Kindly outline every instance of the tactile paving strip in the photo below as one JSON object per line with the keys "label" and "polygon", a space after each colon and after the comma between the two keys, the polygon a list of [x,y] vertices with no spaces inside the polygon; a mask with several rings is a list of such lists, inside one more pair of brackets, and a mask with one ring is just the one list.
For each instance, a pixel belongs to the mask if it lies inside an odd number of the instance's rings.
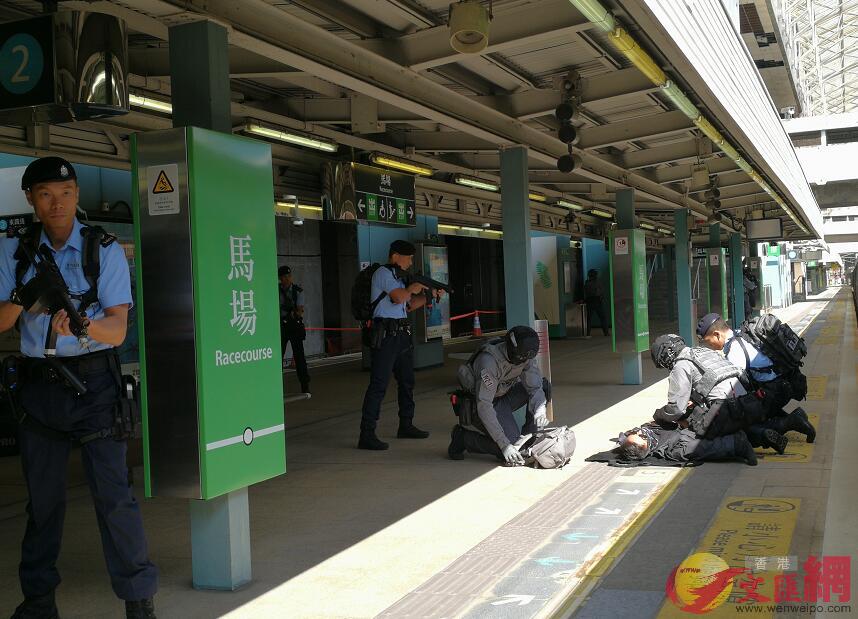
{"label": "tactile paving strip", "polygon": [[379,617],[410,617],[433,618],[454,617],[461,613],[533,552],[542,546],[625,470],[593,463],[588,465],[531,507],[511,520],[446,568],[380,614]]}

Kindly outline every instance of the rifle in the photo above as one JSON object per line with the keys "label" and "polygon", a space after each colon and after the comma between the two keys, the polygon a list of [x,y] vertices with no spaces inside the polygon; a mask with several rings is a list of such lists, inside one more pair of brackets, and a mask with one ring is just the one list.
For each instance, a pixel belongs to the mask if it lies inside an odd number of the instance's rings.
{"label": "rifle", "polygon": [[51,251],[46,245],[42,244],[37,253],[28,243],[21,242],[20,246],[27,255],[36,272],[33,278],[17,292],[19,298],[26,311],[36,314],[46,313],[53,317],[59,310],[65,310],[70,320],[69,328],[83,346],[88,342],[87,321],[77,310],[72,303],[68,287],[54,259]]}
{"label": "rifle", "polygon": [[450,285],[430,278],[418,273],[407,272],[396,265],[396,274],[398,278],[403,280],[406,287],[414,283],[419,283],[427,288],[426,292],[428,297],[433,296],[433,291],[442,290],[451,295],[454,291]]}

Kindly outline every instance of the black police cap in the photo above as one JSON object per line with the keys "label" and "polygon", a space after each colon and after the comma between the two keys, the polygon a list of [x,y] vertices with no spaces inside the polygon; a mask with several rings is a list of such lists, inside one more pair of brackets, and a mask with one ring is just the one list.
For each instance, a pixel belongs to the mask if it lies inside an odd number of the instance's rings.
{"label": "black police cap", "polygon": [[709,313],[700,319],[697,325],[696,332],[698,336],[702,338],[705,337],[712,325],[722,317],[717,313]]}
{"label": "black police cap", "polygon": [[391,255],[395,253],[404,256],[413,256],[416,251],[415,246],[409,242],[404,240],[397,240],[392,242],[389,249],[389,254]]}
{"label": "black police cap", "polygon": [[73,166],[66,160],[62,158],[52,156],[38,159],[30,163],[27,167],[22,177],[21,186],[22,190],[28,191],[36,184],[46,182],[76,180],[76,173]]}
{"label": "black police cap", "polygon": [[291,269],[288,265],[284,265],[278,268],[278,277],[283,277],[291,274]]}

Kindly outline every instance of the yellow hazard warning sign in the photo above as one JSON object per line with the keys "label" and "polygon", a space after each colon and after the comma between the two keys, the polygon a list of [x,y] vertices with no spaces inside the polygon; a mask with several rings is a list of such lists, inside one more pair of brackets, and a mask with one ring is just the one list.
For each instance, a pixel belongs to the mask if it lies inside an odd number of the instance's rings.
{"label": "yellow hazard warning sign", "polygon": [[146,168],[147,183],[148,190],[147,203],[149,215],[166,215],[179,213],[181,209],[180,198],[179,169],[177,164],[163,164]]}
{"label": "yellow hazard warning sign", "polygon": [[152,190],[152,194],[157,194],[170,193],[174,192],[174,188],[169,179],[165,171],[161,170],[158,175]]}

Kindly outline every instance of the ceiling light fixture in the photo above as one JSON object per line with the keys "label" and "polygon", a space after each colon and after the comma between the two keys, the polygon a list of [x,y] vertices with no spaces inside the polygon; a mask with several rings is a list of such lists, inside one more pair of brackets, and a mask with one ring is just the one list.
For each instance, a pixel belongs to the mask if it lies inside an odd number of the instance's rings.
{"label": "ceiling light fixture", "polygon": [[669,229],[660,227],[656,230],[663,234],[669,235],[673,235],[673,231]]}
{"label": "ceiling light fixture", "polygon": [[459,174],[458,174],[453,177],[453,182],[457,184],[474,188],[493,192],[497,192],[501,188],[497,184],[477,178]]}
{"label": "ceiling light fixture", "polygon": [[541,193],[537,192],[529,192],[528,196],[530,200],[541,202],[546,202],[547,196]]}
{"label": "ceiling light fixture", "polygon": [[591,209],[589,212],[591,215],[604,218],[613,219],[613,213],[606,211],[598,209]]}
{"label": "ceiling light fixture", "polygon": [[644,222],[642,222],[639,224],[642,229],[651,230],[655,230],[655,226],[651,224]]}
{"label": "ceiling light fixture", "polygon": [[489,29],[491,16],[487,8],[478,0],[463,0],[457,3],[450,4],[448,24],[450,32],[450,45],[458,53],[469,54],[482,52],[488,46]]}
{"label": "ceiling light fixture", "polygon": [[555,205],[573,210],[580,211],[584,210],[584,207],[581,205],[566,201],[567,200],[559,199],[555,203]]}
{"label": "ceiling light fixture", "polygon": [[134,106],[167,114],[172,114],[172,105],[168,102],[158,100],[134,94],[129,94],[129,103]]}
{"label": "ceiling light fixture", "polygon": [[379,166],[417,175],[426,176],[431,176],[434,171],[431,167],[411,161],[388,155],[382,153],[374,152],[368,157],[372,163]]}
{"label": "ceiling light fixture", "polygon": [[247,123],[244,130],[248,133],[261,136],[295,145],[306,147],[326,152],[333,153],[338,150],[338,145],[330,141],[324,139],[280,129],[274,129],[254,123]]}

